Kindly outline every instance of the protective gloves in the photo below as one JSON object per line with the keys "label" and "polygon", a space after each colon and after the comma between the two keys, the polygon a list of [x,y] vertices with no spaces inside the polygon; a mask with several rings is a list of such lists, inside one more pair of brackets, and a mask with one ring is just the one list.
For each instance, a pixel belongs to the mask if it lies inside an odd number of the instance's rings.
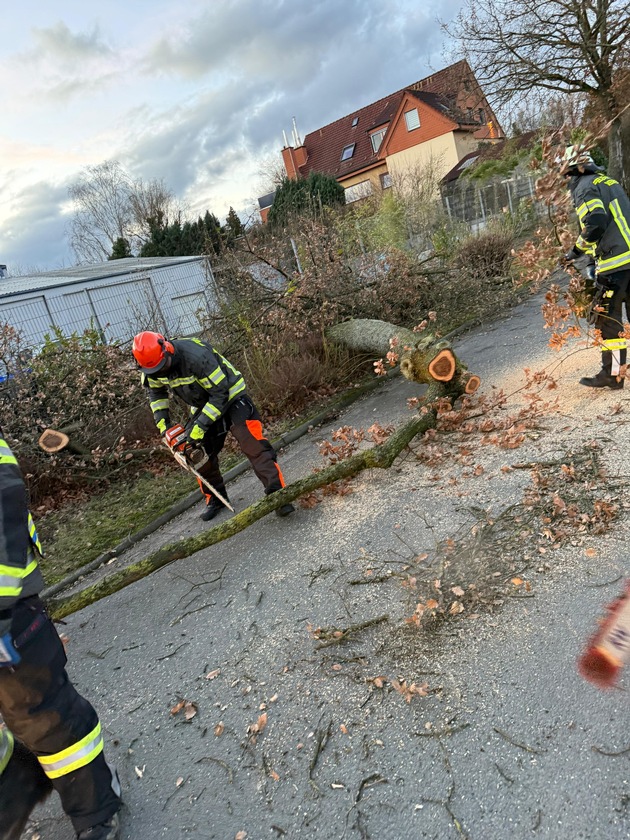
{"label": "protective gloves", "polygon": [[0,668],[5,667],[12,667],[18,664],[22,660],[20,655],[14,646],[13,639],[9,631],[0,637]]}
{"label": "protective gloves", "polygon": [[566,264],[572,262],[577,259],[585,253],[575,245],[571,249],[563,255],[562,261]]}

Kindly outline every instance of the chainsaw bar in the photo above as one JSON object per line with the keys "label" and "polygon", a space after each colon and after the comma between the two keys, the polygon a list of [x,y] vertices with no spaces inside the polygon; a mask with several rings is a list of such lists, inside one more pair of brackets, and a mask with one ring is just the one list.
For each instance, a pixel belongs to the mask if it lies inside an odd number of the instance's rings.
{"label": "chainsaw bar", "polygon": [[195,476],[199,481],[203,483],[208,490],[226,507],[231,511],[235,513],[234,509],[226,498],[204,478],[200,475],[198,471],[191,466],[183,454],[173,449],[170,449],[176,461],[189,472]]}

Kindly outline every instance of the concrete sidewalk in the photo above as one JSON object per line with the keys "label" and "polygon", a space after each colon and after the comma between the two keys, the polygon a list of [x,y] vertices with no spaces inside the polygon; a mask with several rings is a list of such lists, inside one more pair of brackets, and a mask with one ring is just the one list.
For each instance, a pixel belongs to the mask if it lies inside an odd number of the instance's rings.
{"label": "concrete sidewalk", "polygon": [[[613,533],[552,550],[526,572],[532,588],[527,599],[508,598],[494,613],[448,622],[429,634],[404,622],[414,608],[413,592],[401,585],[406,569],[442,541],[471,527],[474,509],[496,516],[520,500],[531,479],[528,470],[501,471],[507,464],[560,458],[597,438],[612,484],[623,487],[630,448],[625,422],[629,392],[594,393],[575,385],[580,374],[598,369],[597,351],[565,356],[557,372],[560,411],[548,416],[519,449],[480,448],[474,459],[484,470],[452,489],[461,467],[426,468],[412,452],[403,453],[393,469],[360,474],[350,495],[335,495],[282,521],[271,515],[230,540],[170,566],[70,618],[66,627],[71,677],[98,709],[106,731],[108,757],[117,763],[124,788],[123,836],[128,840],[151,838],[382,838],[543,838],[606,840],[630,836],[627,694],[622,691],[601,694],[578,677],[574,664],[603,604],[619,591],[618,577],[628,573],[625,545],[629,524],[625,506]],[[559,360],[547,348],[538,299],[531,299],[491,326],[477,329],[455,342],[457,353],[482,379],[485,392],[520,387],[523,368],[537,369]],[[417,395],[418,387],[397,379],[347,410],[335,423],[295,442],[280,457],[288,482],[323,464],[315,443],[340,425],[400,424],[408,415],[406,398]],[[193,508],[127,552],[119,563],[142,557],[159,546],[207,527]],[[73,832],[55,800],[38,812],[29,836],[47,840],[69,840]],[[319,649],[308,627],[343,626],[383,619],[343,644]],[[246,473],[229,488],[238,511],[259,497],[262,490],[254,476]],[[406,702],[390,685],[396,679],[427,686],[427,695]],[[191,718],[170,711],[182,700],[195,704]]]}

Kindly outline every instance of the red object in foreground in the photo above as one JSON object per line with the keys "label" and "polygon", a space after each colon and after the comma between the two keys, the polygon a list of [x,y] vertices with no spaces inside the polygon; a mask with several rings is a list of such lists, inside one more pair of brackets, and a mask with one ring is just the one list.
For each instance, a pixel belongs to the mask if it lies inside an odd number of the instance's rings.
{"label": "red object in foreground", "polygon": [[624,593],[606,608],[607,614],[600,621],[600,626],[590,640],[587,649],[578,662],[579,671],[583,677],[600,688],[613,688],[624,666],[630,659],[630,578],[626,583]]}
{"label": "red object in foreground", "polygon": [[181,424],[177,424],[169,429],[165,432],[165,439],[168,446],[173,450],[183,452],[186,448],[187,444],[185,428]]}

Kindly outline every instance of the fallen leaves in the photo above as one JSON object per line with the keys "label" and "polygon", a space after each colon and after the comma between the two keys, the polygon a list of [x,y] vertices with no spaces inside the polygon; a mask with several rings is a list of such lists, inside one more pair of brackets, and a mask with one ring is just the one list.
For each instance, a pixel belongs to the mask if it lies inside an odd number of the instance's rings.
{"label": "fallen leaves", "polygon": [[388,682],[393,689],[403,697],[407,703],[410,703],[414,696],[418,696],[423,697],[428,695],[428,683],[416,684],[415,682],[409,683],[404,679],[391,679],[385,676],[376,676],[378,677],[367,678],[365,682],[373,684],[376,688],[383,689]]}
{"label": "fallen leaves", "polygon": [[267,712],[263,712],[258,718],[256,722],[248,726],[247,733],[251,744],[255,744],[257,740],[257,736],[262,733],[266,726],[268,721],[268,717]]}
{"label": "fallen leaves", "polygon": [[170,713],[173,717],[183,710],[184,710],[184,717],[186,721],[192,720],[196,715],[198,711],[197,703],[182,699],[176,705],[171,708]]}
{"label": "fallen leaves", "polygon": [[405,680],[400,681],[396,680],[392,680],[391,683],[392,688],[400,694],[404,698],[407,703],[410,703],[414,696],[426,697],[428,693],[428,684],[426,683],[419,685],[415,683],[408,684]]}

